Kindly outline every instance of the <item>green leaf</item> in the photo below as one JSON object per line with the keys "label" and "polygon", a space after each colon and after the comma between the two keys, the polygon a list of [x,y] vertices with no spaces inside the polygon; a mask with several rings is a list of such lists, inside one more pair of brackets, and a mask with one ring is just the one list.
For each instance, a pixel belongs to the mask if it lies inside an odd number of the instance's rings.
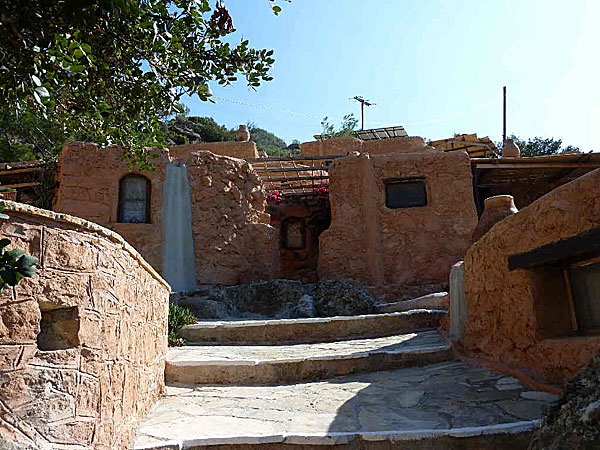
{"label": "green leaf", "polygon": [[5,254],[11,259],[16,260],[22,256],[26,254],[26,251],[22,249],[12,249],[14,250],[7,251]]}
{"label": "green leaf", "polygon": [[6,284],[10,286],[14,286],[16,285],[18,281],[17,272],[13,269],[8,269],[0,271],[0,277]]}
{"label": "green leaf", "polygon": [[28,255],[22,255],[24,256],[20,257],[16,264],[18,268],[26,269],[32,266],[37,264],[39,262],[38,258]]}

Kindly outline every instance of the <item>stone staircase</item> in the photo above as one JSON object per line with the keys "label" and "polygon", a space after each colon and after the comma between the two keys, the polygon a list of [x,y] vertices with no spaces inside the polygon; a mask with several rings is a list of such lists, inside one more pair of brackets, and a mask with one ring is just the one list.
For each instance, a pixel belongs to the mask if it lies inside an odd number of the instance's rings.
{"label": "stone staircase", "polygon": [[252,448],[301,450],[333,448],[372,449],[525,449],[544,407],[556,400],[555,396],[529,389],[516,379],[452,359],[450,349],[436,330],[445,311],[420,309],[362,316],[301,319],[226,321],[204,321],[185,327],[180,334],[188,340],[188,346],[168,349],[166,366],[166,393],[138,428],[134,449],[203,449],[244,450]]}

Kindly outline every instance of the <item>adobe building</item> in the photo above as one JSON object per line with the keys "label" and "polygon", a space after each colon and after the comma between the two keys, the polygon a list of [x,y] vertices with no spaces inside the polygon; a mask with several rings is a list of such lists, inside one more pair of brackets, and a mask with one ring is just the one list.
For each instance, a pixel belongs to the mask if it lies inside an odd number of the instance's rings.
{"label": "adobe building", "polygon": [[[0,223],[2,234],[40,260],[36,276],[0,293],[0,438],[44,448],[130,448],[135,428],[164,390],[169,292],[193,290],[204,285],[232,285],[284,277],[310,282],[320,279],[348,279],[369,290],[380,301],[393,302],[451,287],[450,334],[456,352],[511,374],[558,386],[600,350],[600,321],[597,307],[600,207],[600,155],[562,155],[540,158],[489,158],[496,151],[488,141],[469,136],[443,141],[436,149],[417,137],[399,136],[368,140],[368,132],[362,139],[342,138],[302,144],[300,157],[259,157],[253,142],[233,142],[155,149],[154,171],[140,171],[124,162],[121,150],[80,143],[67,144],[61,153],[54,212],[2,200],[11,219]],[[472,241],[487,196],[513,193],[519,212],[509,211]],[[319,329],[343,338],[354,325],[368,336],[381,318],[375,315],[332,320],[312,319]],[[0,167],[0,176],[31,189],[38,165]],[[416,314],[393,313],[384,318],[387,338],[399,322],[430,321],[444,312],[419,310]],[[509,394],[518,403],[524,386],[508,393],[496,387],[507,381],[504,374],[494,374],[493,400],[480,399],[486,407]],[[338,363],[346,375],[360,359],[352,355]],[[477,399],[483,371],[469,381]],[[317,365],[289,373],[314,377]],[[513,436],[507,435],[503,445],[482,448],[512,448]],[[310,328],[300,321],[293,326],[305,335]],[[252,372],[269,366],[252,362]],[[454,399],[443,404],[443,408],[459,403]],[[23,173],[33,178],[18,182]],[[220,371],[213,361],[208,370]]]}
{"label": "adobe building", "polygon": [[[117,232],[133,245],[156,270],[163,274],[175,291],[191,291],[204,284],[237,284],[262,279],[276,278],[280,275],[278,233],[269,225],[270,217],[265,212],[265,195],[259,178],[248,163],[241,159],[222,156],[215,153],[228,153],[240,156],[257,156],[255,144],[245,142],[227,142],[156,150],[157,158],[153,161],[154,171],[141,171],[129,167],[119,148],[102,149],[90,144],[74,143],[64,146],[59,162],[58,187],[54,203],[55,211],[82,217]],[[216,152],[204,151],[208,147]]]}

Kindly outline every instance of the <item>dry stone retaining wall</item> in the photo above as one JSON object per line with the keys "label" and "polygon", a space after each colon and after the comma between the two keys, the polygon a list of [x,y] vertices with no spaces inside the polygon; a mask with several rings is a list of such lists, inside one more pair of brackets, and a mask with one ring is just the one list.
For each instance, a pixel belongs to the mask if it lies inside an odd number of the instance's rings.
{"label": "dry stone retaining wall", "polygon": [[41,449],[128,449],[137,423],[147,412],[164,388],[164,364],[167,342],[168,286],[141,256],[119,236],[106,229],[81,219],[4,201],[11,218],[1,223],[1,236],[11,238],[14,248],[23,248],[40,260],[37,274],[32,278],[23,280],[13,289],[5,289],[0,295],[0,433],[4,439]]}

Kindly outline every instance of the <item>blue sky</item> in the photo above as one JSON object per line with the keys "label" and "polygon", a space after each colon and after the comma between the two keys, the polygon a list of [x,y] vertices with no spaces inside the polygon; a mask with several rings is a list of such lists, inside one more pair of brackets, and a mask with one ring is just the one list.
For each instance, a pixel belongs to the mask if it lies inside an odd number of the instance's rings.
{"label": "blue sky", "polygon": [[247,38],[254,47],[274,49],[276,62],[272,74],[274,80],[253,91],[242,82],[230,87],[211,86],[218,104],[203,103],[196,99],[185,100],[193,115],[210,116],[229,127],[249,122],[273,132],[289,143],[294,139],[307,141],[320,132],[322,117],[327,116],[337,125],[348,112],[360,116],[359,105],[347,98],[360,94],[377,105],[366,109],[365,128],[403,124],[410,135],[418,135],[431,139],[450,137],[455,133],[477,133],[500,141],[502,130],[502,85],[508,88],[508,132],[523,137],[537,136],[562,138],[565,145],[575,145],[585,151],[600,150],[597,141],[600,129],[600,0],[537,0],[505,1],[495,0],[459,1],[445,0],[293,0],[291,4],[278,0],[284,11],[277,17],[273,15],[266,0],[225,0],[238,30],[234,39]]}

